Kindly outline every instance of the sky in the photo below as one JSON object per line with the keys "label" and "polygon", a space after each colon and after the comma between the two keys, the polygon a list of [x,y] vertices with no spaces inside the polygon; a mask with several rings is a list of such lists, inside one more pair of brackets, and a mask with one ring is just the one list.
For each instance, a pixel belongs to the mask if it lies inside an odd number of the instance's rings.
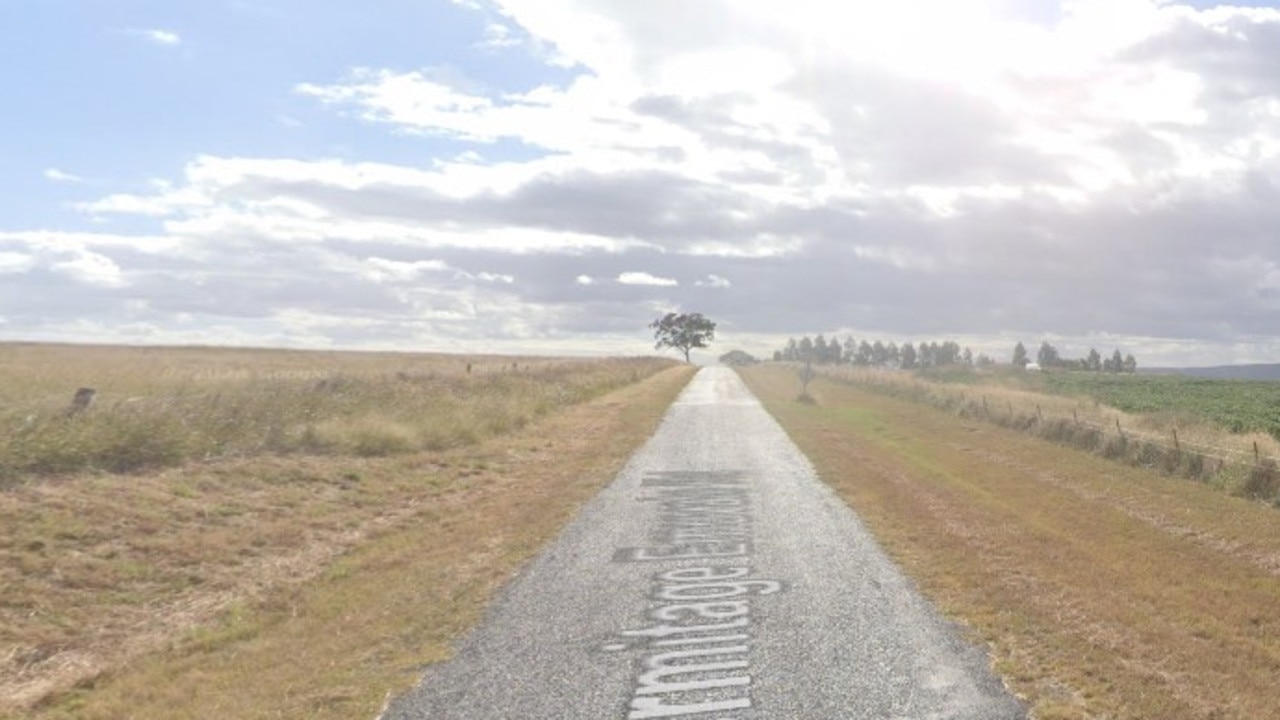
{"label": "sky", "polygon": [[717,340],[702,360],[736,348],[763,355],[802,335],[905,342],[953,340],[1006,361],[1015,343],[1051,342],[1066,357],[1121,349],[1146,367],[1280,361],[1280,15],[1277,3],[1228,4],[1138,0],[373,0],[361,3],[291,0],[0,0],[0,339],[556,354],[646,354],[654,351],[648,323],[666,311],[701,312],[718,323]]}

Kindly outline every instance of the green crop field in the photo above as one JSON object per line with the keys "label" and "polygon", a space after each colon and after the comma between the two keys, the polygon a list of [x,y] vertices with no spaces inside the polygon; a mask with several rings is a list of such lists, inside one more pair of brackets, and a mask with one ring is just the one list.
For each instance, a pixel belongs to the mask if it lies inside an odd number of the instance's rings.
{"label": "green crop field", "polygon": [[1101,373],[1067,372],[1028,373],[1024,376],[1027,389],[1056,394],[1087,397],[1126,412],[1138,414],[1163,413],[1188,416],[1207,421],[1235,433],[1259,431],[1280,439],[1280,382],[1222,380],[1170,375],[1117,375]]}
{"label": "green crop field", "polygon": [[982,387],[1004,387],[1021,391],[1089,400],[1134,415],[1165,416],[1175,424],[1188,420],[1206,423],[1236,434],[1259,432],[1280,440],[1280,381],[1214,379],[1179,375],[1136,375],[1069,371],[1025,372],[1009,368],[981,370],[952,366],[918,371],[918,377],[936,383]]}

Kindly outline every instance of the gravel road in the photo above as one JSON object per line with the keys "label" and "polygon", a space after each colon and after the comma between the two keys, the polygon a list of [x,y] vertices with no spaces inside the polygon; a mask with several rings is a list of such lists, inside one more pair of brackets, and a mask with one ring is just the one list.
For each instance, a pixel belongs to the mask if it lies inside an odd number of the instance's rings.
{"label": "gravel road", "polygon": [[833,718],[1001,720],[1026,717],[1023,709],[990,671],[984,651],[965,642],[955,627],[942,620],[882,552],[851,510],[817,478],[810,464],[730,369],[703,368],[667,413],[657,433],[543,553],[506,587],[481,624],[461,641],[453,660],[430,668],[419,686],[391,703],[383,718],[599,720],[606,718]]}

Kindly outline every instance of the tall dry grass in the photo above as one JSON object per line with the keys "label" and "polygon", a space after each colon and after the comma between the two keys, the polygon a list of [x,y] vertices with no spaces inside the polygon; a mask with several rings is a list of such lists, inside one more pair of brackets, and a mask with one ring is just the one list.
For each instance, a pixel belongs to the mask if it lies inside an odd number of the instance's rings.
{"label": "tall dry grass", "polygon": [[[89,472],[127,473],[219,458],[298,453],[371,457],[462,446],[517,428],[554,409],[585,400],[673,365],[672,361],[650,358],[580,360],[490,356],[467,357],[423,354],[316,352],[195,348],[139,348],[27,344],[0,344],[0,487],[42,476]],[[70,413],[71,397],[80,386],[97,390],[96,401],[84,412]]]}

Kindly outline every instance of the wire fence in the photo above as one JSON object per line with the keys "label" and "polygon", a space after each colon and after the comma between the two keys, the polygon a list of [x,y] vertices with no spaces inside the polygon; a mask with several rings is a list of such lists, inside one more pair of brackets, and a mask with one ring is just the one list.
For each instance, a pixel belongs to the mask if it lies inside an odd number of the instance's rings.
{"label": "wire fence", "polygon": [[995,400],[980,392],[963,391],[898,375],[878,377],[873,373],[821,372],[828,379],[931,405],[965,417],[982,420],[1097,453],[1106,457],[1206,481],[1220,475],[1227,468],[1237,468],[1238,487],[1228,488],[1239,494],[1280,503],[1280,479],[1274,450],[1256,441],[1242,438],[1246,447],[1228,447],[1180,435],[1177,428],[1155,432],[1127,426],[1120,413],[1099,418],[1096,410],[1089,417],[1078,407],[1064,411],[1065,397],[1056,407],[1027,398],[1013,399],[1006,397]]}

